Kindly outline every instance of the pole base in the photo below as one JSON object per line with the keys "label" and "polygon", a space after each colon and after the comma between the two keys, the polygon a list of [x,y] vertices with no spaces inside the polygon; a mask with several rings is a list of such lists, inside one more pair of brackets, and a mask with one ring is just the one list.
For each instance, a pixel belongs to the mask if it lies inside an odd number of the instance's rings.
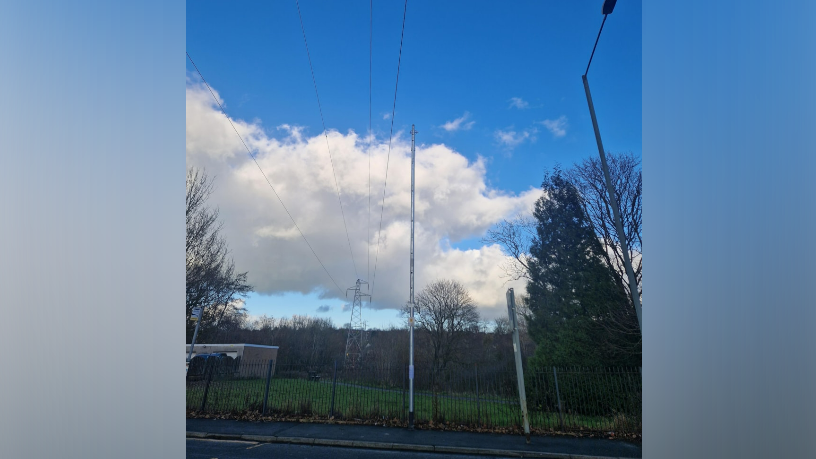
{"label": "pole base", "polygon": [[414,430],[414,412],[409,412],[408,415],[408,429],[410,430]]}

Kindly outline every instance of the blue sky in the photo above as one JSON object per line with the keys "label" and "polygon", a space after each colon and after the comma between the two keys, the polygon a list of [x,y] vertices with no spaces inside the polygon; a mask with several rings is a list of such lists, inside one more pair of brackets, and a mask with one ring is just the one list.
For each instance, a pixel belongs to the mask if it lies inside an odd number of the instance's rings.
{"label": "blue sky", "polygon": [[[432,2],[408,1],[394,128],[405,139],[412,123],[416,125],[418,146],[443,145],[470,162],[483,164],[483,184],[491,191],[517,196],[540,184],[544,170],[558,164],[568,165],[597,152],[581,80],[601,21],[601,2]],[[295,2],[224,2],[204,1],[187,3],[187,50],[225,105],[228,115],[260,130],[269,138],[282,139],[287,131],[277,128],[282,125],[298,126],[305,137],[322,136],[322,126]],[[346,135],[351,131],[364,136],[369,124],[369,2],[316,2],[307,0],[299,2],[327,129]],[[629,151],[641,156],[641,2],[621,1],[607,21],[588,75],[605,147],[613,151]],[[373,2],[372,129],[378,141],[387,144],[390,126],[403,10],[403,2]],[[286,316],[295,313],[317,315],[316,308],[324,304],[335,306],[326,315],[340,325],[348,320],[339,295],[316,286],[314,291],[285,292],[279,286],[251,295],[246,305],[252,315]],[[480,227],[453,237],[443,229],[436,234],[440,244],[464,251],[482,248]],[[392,304],[364,313],[374,326],[398,322]],[[226,219],[232,215],[228,197],[213,196]],[[198,78],[187,61],[188,91]],[[188,160],[190,164],[190,116],[188,107]],[[382,194],[381,182],[371,188]],[[364,264],[366,254],[355,254]],[[240,239],[240,231],[227,232]],[[233,163],[228,171],[241,167]],[[238,263],[241,249],[235,249]]]}

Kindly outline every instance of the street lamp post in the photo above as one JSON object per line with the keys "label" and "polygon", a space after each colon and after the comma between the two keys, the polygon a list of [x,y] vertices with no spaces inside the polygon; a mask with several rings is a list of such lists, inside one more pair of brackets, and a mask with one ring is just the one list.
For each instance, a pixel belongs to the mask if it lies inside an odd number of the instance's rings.
{"label": "street lamp post", "polygon": [[415,310],[414,297],[414,233],[415,211],[415,136],[417,132],[412,124],[411,137],[411,228],[410,251],[410,312],[409,325],[410,329],[409,336],[409,401],[408,424],[409,429],[414,430],[414,329],[415,319],[414,314]]}
{"label": "street lamp post", "polygon": [[616,230],[620,243],[632,299],[638,320],[639,328],[642,333],[641,301],[637,282],[629,254],[629,250],[624,231],[617,200],[615,195],[601,138],[595,111],[590,92],[587,76],[590,64],[607,16],[613,11],[617,0],[605,0],[602,9],[604,17],[586,70],[582,78],[600,158],[610,202],[613,212]]}

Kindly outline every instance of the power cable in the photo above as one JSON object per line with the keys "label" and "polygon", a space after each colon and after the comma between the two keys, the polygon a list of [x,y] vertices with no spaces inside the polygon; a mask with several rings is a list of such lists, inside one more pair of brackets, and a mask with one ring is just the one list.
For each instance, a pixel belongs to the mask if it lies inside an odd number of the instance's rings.
{"label": "power cable", "polygon": [[366,280],[370,279],[370,226],[371,204],[371,154],[370,154],[372,135],[372,55],[373,33],[373,0],[370,0],[370,25],[369,60],[369,127],[368,134],[369,138],[368,145],[368,213],[367,236],[366,242],[368,251],[367,254],[367,275]]}
{"label": "power cable", "polygon": [[324,134],[332,168],[338,199],[340,205],[343,222],[347,237],[348,244],[355,272],[355,276],[359,278],[357,271],[352,249],[341,198],[339,186],[333,162],[333,158],[331,152],[328,139],[326,127],[324,119],[315,77],[306,37],[305,30],[299,5],[299,0],[296,0],[296,3],[308,59],[314,87],[317,99]]}
{"label": "power cable", "polygon": [[256,165],[291,220],[294,225],[321,266],[343,296],[345,291],[341,289],[318,256],[290,213],[267,176],[264,172],[242,137],[223,108],[220,102],[190,56],[187,51],[187,56],[219,107],[227,119]]}
{"label": "power cable", "polygon": [[372,297],[369,301],[373,301],[373,297],[376,277],[379,250],[382,230],[382,223],[384,204],[386,193],[389,161],[392,143],[395,111],[398,89],[398,85],[401,62],[401,54],[404,38],[404,30],[407,7],[407,0],[405,0],[402,27],[400,46],[399,50],[398,65],[395,88],[395,92],[392,110],[391,123],[391,127],[389,137],[389,143],[384,184],[379,227],[377,249],[375,257],[375,264],[374,273],[371,286],[371,293]]}

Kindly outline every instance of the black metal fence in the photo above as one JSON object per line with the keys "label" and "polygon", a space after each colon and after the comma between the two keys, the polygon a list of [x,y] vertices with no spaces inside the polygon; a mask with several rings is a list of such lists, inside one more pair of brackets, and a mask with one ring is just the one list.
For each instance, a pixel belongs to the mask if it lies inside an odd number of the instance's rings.
{"label": "black metal fence", "polygon": [[[194,412],[242,414],[252,412],[326,419],[407,421],[409,400],[408,366],[386,366],[352,369],[340,366],[276,365],[274,361],[261,362],[238,362],[227,367],[210,366],[187,377],[187,409]],[[525,372],[525,390],[531,429],[562,431],[611,432],[630,434],[641,432],[641,374],[638,368],[551,368]],[[460,366],[439,371],[416,370],[414,380],[414,410],[416,422],[487,428],[518,428],[522,423],[515,369],[511,366],[489,368],[474,365],[469,367]]]}

